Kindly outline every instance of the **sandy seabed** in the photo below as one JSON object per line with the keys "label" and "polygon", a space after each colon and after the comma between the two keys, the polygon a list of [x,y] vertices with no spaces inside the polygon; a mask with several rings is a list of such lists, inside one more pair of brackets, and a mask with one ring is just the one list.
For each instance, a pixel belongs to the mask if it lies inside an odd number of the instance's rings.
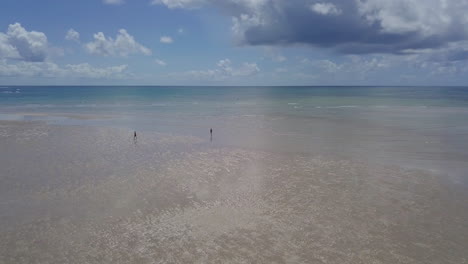
{"label": "sandy seabed", "polygon": [[131,137],[131,131],[125,129],[76,126],[55,126],[37,122],[14,122],[2,121],[0,127],[0,263],[458,263],[468,263],[468,197],[465,186],[453,185],[429,172],[371,163],[357,159],[351,160],[314,155],[278,153],[237,147],[223,147],[201,138],[142,131],[136,143]]}

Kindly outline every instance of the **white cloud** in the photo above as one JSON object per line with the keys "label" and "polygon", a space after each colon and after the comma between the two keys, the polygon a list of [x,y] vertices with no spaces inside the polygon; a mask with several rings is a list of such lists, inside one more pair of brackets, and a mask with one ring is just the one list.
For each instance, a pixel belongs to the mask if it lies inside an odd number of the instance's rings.
{"label": "white cloud", "polygon": [[363,16],[370,23],[380,23],[382,28],[382,32],[389,33],[402,34],[412,32],[417,32],[425,36],[443,33],[450,29],[450,25],[458,19],[458,12],[455,8],[461,8],[465,14],[468,7],[468,1],[464,0],[458,1],[432,0],[401,0],[395,1],[374,0],[370,1],[357,1],[359,14]]}
{"label": "white cloud", "polygon": [[1,33],[0,34],[0,58],[12,58],[16,59],[20,58],[20,56],[16,48],[9,42],[9,38],[8,35]]}
{"label": "white cloud", "polygon": [[215,70],[221,77],[240,76],[250,76],[255,74],[259,72],[260,71],[256,63],[250,63],[244,62],[241,66],[237,68],[234,68],[230,65],[232,64],[230,60],[228,59],[221,59],[217,64],[217,65],[219,69]]}
{"label": "white cloud", "polygon": [[444,62],[446,63],[437,62],[427,63],[427,67],[431,69],[430,74],[433,75],[447,77],[447,76],[462,75],[466,76],[468,72],[468,63],[465,62],[467,61],[457,61],[455,62]]}
{"label": "white cloud", "polygon": [[31,31],[26,31],[26,29],[22,27],[20,23],[13,24],[10,24],[6,33],[0,33],[0,58],[17,59],[27,61],[44,61],[47,57],[49,48],[47,38],[45,34],[41,32]]}
{"label": "white cloud", "polygon": [[213,69],[203,70],[193,70],[180,73],[174,73],[170,74],[172,77],[190,79],[200,80],[215,81],[220,81],[236,77],[247,77],[255,75],[260,72],[260,70],[256,63],[251,63],[245,62],[237,67],[232,67],[232,62],[228,59],[222,59],[216,64],[217,68]]}
{"label": "white cloud", "polygon": [[126,73],[127,65],[121,65],[101,68],[99,67],[94,67],[88,63],[76,64],[68,64],[63,67],[51,62],[20,62],[13,64],[8,64],[6,60],[0,60],[0,76],[5,77],[37,77],[60,78],[77,78],[100,79],[123,78],[129,75]]}
{"label": "white cloud", "polygon": [[312,81],[312,80],[315,81],[319,76],[315,74],[305,73],[299,72],[294,74],[295,77],[303,80]]}
{"label": "white cloud", "polygon": [[80,36],[79,32],[78,32],[73,29],[69,29],[66,34],[65,39],[68,40],[79,42],[80,38]]}
{"label": "white cloud", "polygon": [[156,5],[165,5],[169,8],[197,8],[202,6],[206,4],[217,4],[234,7],[235,6],[241,6],[250,9],[258,9],[265,5],[274,2],[270,0],[152,0],[151,4]]}
{"label": "white cloud", "polygon": [[87,63],[80,64],[67,64],[65,67],[65,74],[72,77],[91,78],[95,79],[104,78],[120,78],[125,76],[124,72],[129,67],[126,65],[122,65],[107,67],[102,68],[94,67]]}
{"label": "white cloud", "polygon": [[6,76],[15,77],[19,76],[26,77],[39,76],[49,77],[54,76],[61,71],[57,65],[53,63],[49,62],[26,62],[22,61],[15,64],[8,64],[6,60],[0,60],[0,76]]}
{"label": "white cloud", "polygon": [[241,42],[245,42],[245,32],[249,30],[249,28],[254,28],[265,24],[266,23],[265,19],[261,13],[255,13],[257,14],[250,15],[246,14],[242,14],[238,16],[233,16],[232,19],[232,25],[231,30],[233,34],[237,41]]}
{"label": "white cloud", "polygon": [[232,70],[231,65],[231,61],[228,59],[223,59],[219,61],[216,65],[220,68],[227,72],[233,71]]}
{"label": "white cloud", "polygon": [[152,0],[151,5],[156,5],[160,4],[165,5],[169,8],[173,9],[174,8],[195,8],[199,7],[208,2],[207,0]]}
{"label": "white cloud", "polygon": [[284,62],[288,59],[286,57],[281,54],[278,50],[272,47],[266,47],[263,49],[264,55],[265,57],[272,60],[272,61],[279,62]]}
{"label": "white cloud", "polygon": [[304,58],[299,61],[303,64],[307,64],[311,63],[311,60],[307,58]]}
{"label": "white cloud", "polygon": [[276,68],[275,71],[277,73],[284,73],[288,72],[288,69],[284,68]]}
{"label": "white cloud", "polygon": [[256,74],[260,72],[260,70],[256,63],[250,63],[244,62],[240,67],[236,69],[232,72],[232,76],[251,76]]}
{"label": "white cloud", "polygon": [[316,65],[323,70],[328,73],[333,73],[337,72],[345,66],[343,65],[339,65],[329,60],[320,60],[316,62]]}
{"label": "white cloud", "polygon": [[322,15],[338,15],[342,13],[342,10],[336,7],[334,4],[330,3],[316,3],[312,5],[311,4],[310,8],[312,11]]}
{"label": "white cloud", "polygon": [[[452,50],[448,50],[435,56],[433,51],[425,51],[418,54],[404,55],[394,55],[390,54],[382,55],[349,55],[342,57],[339,61],[333,60],[306,60],[300,71],[305,74],[316,74],[321,84],[346,84],[365,83],[395,84],[399,82],[406,84],[410,83],[427,85],[439,82],[445,83],[458,82],[465,79],[468,72],[468,60],[464,59],[458,59],[458,55],[455,56],[458,60],[451,61],[442,57],[451,55]],[[395,78],[395,70],[401,74],[401,79]],[[418,76],[416,78],[411,79],[404,76]]]}
{"label": "white cloud", "polygon": [[150,49],[135,41],[134,37],[127,33],[126,29],[120,29],[118,34],[115,39],[106,36],[101,32],[94,34],[94,41],[86,44],[85,46],[88,52],[92,54],[106,56],[120,56],[125,57],[132,54],[137,54],[150,55],[153,53]]}
{"label": "white cloud", "polygon": [[164,61],[159,59],[155,59],[155,61],[158,65],[162,66],[166,66],[168,64]]}
{"label": "white cloud", "polygon": [[124,3],[124,0],[104,0],[102,1],[106,4],[115,5],[119,5]]}
{"label": "white cloud", "polygon": [[152,0],[153,4],[165,5],[170,8],[193,8],[205,5],[210,5],[221,10],[226,15],[232,18],[232,33],[238,43],[244,45],[282,46],[286,45],[305,44],[317,47],[330,48],[344,54],[373,54],[377,53],[398,54],[405,50],[434,49],[442,48],[450,43],[468,40],[468,0],[311,0],[296,0],[292,1],[274,0]]}
{"label": "white cloud", "polygon": [[277,62],[283,62],[287,60],[288,59],[284,56],[282,55],[278,55],[272,59]]}
{"label": "white cloud", "polygon": [[337,78],[344,78],[348,80],[365,80],[379,72],[389,68],[394,62],[391,60],[397,56],[393,55],[382,55],[369,57],[353,55],[349,55],[344,57],[346,60],[340,63],[325,59],[326,60],[319,60],[307,61],[307,71],[311,71],[320,76],[322,80],[337,81]]}
{"label": "white cloud", "polygon": [[423,70],[424,72],[428,72],[432,75],[442,75],[446,77],[456,75],[466,75],[468,72],[468,40],[463,42],[452,43],[442,49],[434,50],[430,49],[421,51],[417,53],[412,53],[403,57],[403,62],[408,64],[412,69],[419,70]]}
{"label": "white cloud", "polygon": [[167,36],[163,36],[160,38],[160,42],[163,43],[168,44],[173,43],[173,39],[171,37]]}
{"label": "white cloud", "polygon": [[179,28],[178,31],[179,34],[183,34],[185,32],[184,28]]}

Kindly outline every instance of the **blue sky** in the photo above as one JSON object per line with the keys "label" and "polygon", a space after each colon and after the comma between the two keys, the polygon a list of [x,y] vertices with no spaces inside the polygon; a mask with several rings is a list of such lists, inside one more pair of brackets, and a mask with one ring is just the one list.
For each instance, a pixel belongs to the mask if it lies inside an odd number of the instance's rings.
{"label": "blue sky", "polygon": [[468,85],[468,0],[293,0],[82,0],[78,1],[48,0],[2,0],[0,11],[0,84],[49,85],[102,85],[304,85]]}

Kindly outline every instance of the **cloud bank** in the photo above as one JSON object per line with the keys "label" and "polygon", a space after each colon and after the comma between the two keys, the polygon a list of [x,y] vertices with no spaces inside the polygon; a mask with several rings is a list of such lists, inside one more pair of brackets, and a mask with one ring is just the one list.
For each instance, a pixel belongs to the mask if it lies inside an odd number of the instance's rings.
{"label": "cloud bank", "polygon": [[347,54],[368,54],[372,53],[405,54],[412,53],[416,50],[446,48],[449,44],[468,40],[468,0],[331,0],[325,1],[303,0],[286,1],[282,0],[154,0],[153,4],[165,5],[169,8],[195,8],[205,5],[212,5],[217,7],[232,18],[232,31],[239,44],[246,45],[308,45],[333,49],[340,53]]}
{"label": "cloud bank", "polygon": [[62,67],[52,62],[27,62],[23,61],[15,64],[10,64],[5,60],[0,60],[0,77],[37,77],[60,78],[75,78],[98,79],[111,79],[128,77],[128,73],[126,73],[127,65],[122,65],[106,67],[95,67],[87,63],[75,64],[68,64]]}
{"label": "cloud bank", "polygon": [[228,79],[234,77],[247,77],[252,76],[260,72],[260,70],[256,63],[251,63],[245,62],[241,65],[237,67],[232,66],[232,62],[228,59],[222,59],[216,64],[218,68],[206,70],[193,70],[181,73],[176,73],[170,74],[174,77],[180,78],[179,77],[199,80],[216,81],[220,81]]}

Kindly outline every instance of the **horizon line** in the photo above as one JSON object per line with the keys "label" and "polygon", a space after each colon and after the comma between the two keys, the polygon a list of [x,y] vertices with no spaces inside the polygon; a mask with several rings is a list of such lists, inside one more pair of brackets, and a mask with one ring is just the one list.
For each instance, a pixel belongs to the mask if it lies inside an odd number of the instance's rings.
{"label": "horizon line", "polygon": [[3,87],[60,87],[133,87],[195,87],[453,87],[468,88],[468,85],[166,85],[144,84],[135,85],[129,84],[123,85],[101,84],[97,85],[89,84],[84,85],[74,84],[68,84],[38,85],[31,85],[15,84],[11,85],[5,84],[0,84],[0,88]]}

